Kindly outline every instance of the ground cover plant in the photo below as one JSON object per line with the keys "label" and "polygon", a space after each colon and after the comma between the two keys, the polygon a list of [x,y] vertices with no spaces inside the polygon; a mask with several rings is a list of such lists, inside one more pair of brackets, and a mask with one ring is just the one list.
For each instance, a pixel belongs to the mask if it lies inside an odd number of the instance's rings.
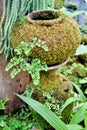
{"label": "ground cover plant", "polygon": [[[22,95],[16,94],[15,95],[17,96],[26,103],[19,111],[12,114],[11,113],[7,114],[4,114],[3,111],[5,109],[5,105],[9,99],[8,98],[4,98],[0,100],[0,130],[56,130],[74,130],[72,129],[79,130],[87,130],[87,59],[87,45],[81,45],[81,46],[77,51],[75,55],[76,56],[71,57],[69,63],[63,67],[59,68],[58,71],[65,75],[72,83],[74,89],[72,93],[73,93],[73,97],[68,98],[65,102],[56,100],[50,93],[43,93],[43,95],[46,99],[44,105],[41,103],[33,99],[32,95],[34,91],[35,90],[29,86],[31,85],[27,85],[25,91]],[[45,63],[41,63],[39,59],[33,59],[31,63],[29,62],[29,58],[32,52],[33,47],[36,45],[39,47],[41,47],[46,51],[48,50],[44,42],[39,39],[35,38],[32,42],[34,44],[29,44],[22,42],[20,43],[18,47],[14,49],[14,56],[9,63],[6,68],[7,71],[12,68],[13,69],[11,75],[11,77],[15,77],[17,74],[23,70],[28,72],[31,76],[33,80],[33,83],[37,86],[39,86],[40,72],[41,70],[47,71],[47,66]],[[62,114],[66,107],[71,104],[72,103],[73,103],[73,107],[72,112],[67,123],[62,120]],[[8,55],[6,55],[8,58],[9,53],[4,50],[4,53]],[[85,60],[81,58],[83,55],[83,58],[85,53]],[[82,30],[82,28],[81,27],[82,33],[86,33],[86,32]],[[40,91],[40,87],[37,87],[38,91]],[[77,12],[76,16],[79,13],[84,13],[82,12]],[[34,3],[34,9],[36,8]],[[31,49],[29,51],[28,47],[29,48]],[[17,15],[16,13],[16,17],[17,19]],[[12,21],[13,25],[14,21]],[[19,1],[14,1],[17,2]],[[23,20],[25,19],[20,19]],[[5,45],[4,48],[5,50]]]}
{"label": "ground cover plant", "polygon": [[[50,130],[54,128],[54,129],[61,130],[59,129],[73,130],[73,129],[75,126],[77,130],[82,130],[82,129],[86,130],[87,124],[87,114],[86,114],[87,109],[86,86],[86,82],[87,68],[86,69],[87,64],[83,64],[78,61],[76,57],[73,57],[70,61],[66,66],[60,68],[59,71],[68,76],[73,83],[74,89],[75,87],[74,93],[74,97],[70,98],[64,103],[61,106],[61,107],[60,111],[59,111],[55,109],[56,105],[55,100],[53,100],[53,96],[52,98],[50,94],[46,94],[48,98],[47,103],[46,107],[41,104],[40,104],[32,99],[31,98],[33,91],[32,89],[32,92],[30,88],[30,91],[28,86],[28,88],[23,95],[24,96],[18,95],[16,96],[18,96],[30,106],[44,118],[48,123],[46,123],[47,127],[46,125],[45,130],[46,128]],[[22,112],[18,112],[12,115],[13,114],[8,115],[4,115],[0,116],[1,122],[1,129],[15,129],[24,129],[26,130],[34,128],[37,129],[44,130],[44,129],[40,123],[40,119],[41,120],[43,119],[39,117],[39,120],[37,121],[32,114],[31,109],[30,110],[28,106],[26,106],[20,110]],[[68,124],[63,123],[61,119],[61,115],[61,114],[66,107],[73,102],[74,102],[74,105],[72,113],[69,120]],[[52,105],[53,105],[54,109],[56,114],[60,114],[57,116],[53,113],[52,112]],[[55,103],[52,104],[50,101],[49,103],[49,99]],[[73,75],[76,69],[78,73],[77,73]],[[50,108],[50,109],[47,109],[47,107]],[[57,117],[59,116],[60,118],[60,119]],[[79,66],[80,69],[78,69]],[[49,114],[50,116],[50,117],[48,116]],[[58,101],[57,104],[58,106]],[[53,115],[51,115],[52,113]],[[21,118],[20,116],[21,114]],[[30,119],[30,123],[29,121]],[[82,54],[82,51],[81,52]],[[4,102],[3,103],[4,105]],[[57,120],[54,120],[55,119]],[[21,122],[22,121],[24,122]],[[80,125],[77,125],[78,124]]]}

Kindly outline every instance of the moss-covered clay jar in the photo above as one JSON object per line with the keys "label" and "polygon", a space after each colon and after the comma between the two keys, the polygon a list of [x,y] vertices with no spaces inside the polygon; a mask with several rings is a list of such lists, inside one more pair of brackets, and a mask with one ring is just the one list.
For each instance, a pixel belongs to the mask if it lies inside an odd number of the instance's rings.
{"label": "moss-covered clay jar", "polygon": [[70,56],[74,54],[81,41],[81,34],[79,28],[77,24],[74,20],[70,18],[60,11],[54,11],[44,10],[46,11],[41,11],[30,13],[27,18],[22,25],[20,21],[17,21],[12,30],[11,35],[11,42],[14,48],[22,41],[29,42],[27,43],[31,42],[34,37],[36,37],[44,41],[48,48],[48,52],[46,52],[42,49],[38,47],[36,47],[33,49],[33,53],[32,58],[37,58],[41,59],[42,63],[44,61],[49,65],[59,64],[60,63],[66,60],[68,56]]}

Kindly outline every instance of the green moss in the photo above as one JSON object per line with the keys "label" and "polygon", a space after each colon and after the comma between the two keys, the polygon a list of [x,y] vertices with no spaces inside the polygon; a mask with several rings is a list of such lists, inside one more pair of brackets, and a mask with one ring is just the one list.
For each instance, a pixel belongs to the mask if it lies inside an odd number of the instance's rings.
{"label": "green moss", "polygon": [[53,96],[60,100],[63,99],[61,100],[65,100],[71,96],[72,96],[72,94],[73,88],[71,83],[65,76],[58,72],[58,70],[52,70],[45,72],[41,72],[40,79],[40,85],[41,89],[40,93],[36,88],[37,87],[34,87],[31,83],[31,89],[32,87],[35,88],[34,91],[34,97],[35,99],[40,101],[40,102],[44,101],[43,94],[42,95],[41,90],[44,94],[45,92],[49,93],[50,92]]}
{"label": "green moss", "polygon": [[44,92],[52,92],[53,94],[56,98],[61,99],[61,98],[65,100],[71,96],[70,92],[68,91],[72,89],[73,91],[73,88],[69,80],[63,75],[58,72],[58,70],[53,70],[46,72],[42,72],[41,75],[40,82],[41,90]]}
{"label": "green moss", "polygon": [[[45,72],[41,72],[40,85],[41,89],[39,92],[35,87],[33,97],[33,98],[39,101],[44,104],[47,102],[48,102],[51,110],[55,111],[55,113],[59,116],[60,116],[59,113],[60,115],[60,110],[59,110],[55,108],[53,110],[52,105],[52,101],[55,99],[56,102],[54,104],[56,108],[57,105],[57,108],[59,104],[59,108],[61,108],[61,104],[67,100],[68,98],[73,96],[72,92],[73,90],[72,84],[71,83],[65,76],[58,72],[58,70],[50,70],[52,71]],[[62,115],[62,119],[64,122],[68,122],[68,121],[70,117],[71,111],[72,113],[73,104],[71,104],[63,111]],[[48,101],[45,95],[44,96],[45,92],[47,95],[48,93],[51,95],[51,102],[49,99]],[[31,86],[32,87],[34,88],[34,86],[32,86],[32,83]],[[52,97],[53,97],[55,98],[52,99]],[[38,117],[36,116],[35,116],[36,118]]]}
{"label": "green moss", "polygon": [[40,48],[36,47],[34,48],[32,58],[37,58],[41,59],[42,63],[44,60],[48,65],[52,65],[55,64],[60,63],[67,59],[67,57],[73,55],[75,52],[81,41],[81,34],[78,26],[76,22],[72,19],[62,13],[63,12],[58,11],[53,13],[56,15],[54,16],[58,16],[58,18],[49,20],[35,20],[35,24],[31,24],[27,21],[26,21],[22,24],[18,21],[14,26],[11,33],[11,42],[14,48],[22,41],[28,42],[28,44],[31,40],[32,42],[32,38],[36,37],[44,41],[48,48],[48,52],[44,52],[44,50]]}

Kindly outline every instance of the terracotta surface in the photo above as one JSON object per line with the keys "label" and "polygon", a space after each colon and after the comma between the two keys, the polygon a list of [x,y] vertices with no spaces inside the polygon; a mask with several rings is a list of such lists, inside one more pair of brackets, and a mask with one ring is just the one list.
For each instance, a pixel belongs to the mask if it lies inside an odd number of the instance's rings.
{"label": "terracotta surface", "polygon": [[[5,67],[7,64],[3,55],[0,55],[0,99],[4,97],[8,97],[9,99],[9,100],[6,106],[5,113],[14,112],[18,110],[24,103],[18,98],[17,97],[14,93],[23,93],[25,89],[26,84],[28,84],[30,80],[30,79],[29,75],[25,72],[21,72],[18,76],[15,77],[17,78],[11,79],[10,76],[10,72],[5,72]],[[2,4],[3,0],[0,0],[0,18],[1,20],[2,9],[3,4],[2,6]]]}
{"label": "terracotta surface", "polygon": [[21,107],[22,103],[23,105],[24,103],[16,97],[14,93],[20,93],[20,94],[24,92],[25,88],[25,87],[30,81],[30,77],[27,72],[22,72],[15,77],[17,78],[11,79],[10,76],[10,72],[6,72],[5,69],[6,64],[7,66],[7,61],[6,63],[5,59],[3,55],[0,55],[0,99],[4,97],[8,97],[9,98],[9,102],[7,103],[5,112],[7,113],[9,112],[13,112],[17,110]]}

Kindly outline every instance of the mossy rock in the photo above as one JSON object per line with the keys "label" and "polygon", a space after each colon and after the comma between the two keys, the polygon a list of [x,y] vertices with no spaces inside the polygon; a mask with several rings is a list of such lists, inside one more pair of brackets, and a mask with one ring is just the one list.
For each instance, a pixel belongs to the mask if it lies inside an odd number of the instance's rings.
{"label": "mossy rock", "polygon": [[38,47],[36,47],[33,49],[32,58],[39,58],[43,62],[45,61],[48,65],[52,65],[60,63],[64,61],[70,56],[74,54],[81,41],[81,34],[79,28],[77,24],[74,20],[70,18],[60,11],[37,11],[39,12],[34,12],[30,14],[29,15],[30,20],[31,18],[31,23],[29,23],[26,19],[25,21],[22,25],[20,21],[17,21],[13,28],[12,27],[11,38],[11,42],[14,48],[21,42],[24,41],[29,43],[30,42],[31,42],[34,37],[36,37],[40,39],[45,42],[45,43],[48,48],[48,52],[44,52],[44,50]]}

